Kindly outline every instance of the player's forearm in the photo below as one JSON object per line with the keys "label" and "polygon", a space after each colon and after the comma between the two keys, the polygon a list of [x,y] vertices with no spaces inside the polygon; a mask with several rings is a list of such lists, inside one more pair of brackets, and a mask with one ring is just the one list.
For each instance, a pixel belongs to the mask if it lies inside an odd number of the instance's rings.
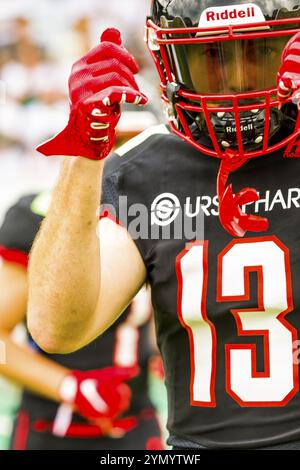
{"label": "player's forearm", "polygon": [[29,279],[29,298],[28,325],[31,333],[38,344],[44,349],[50,352],[65,353],[71,352],[77,348],[83,335],[88,332],[90,326],[93,321],[99,295],[100,281],[100,257],[99,240],[97,236],[98,210],[100,204],[103,163],[80,158],[65,158],[58,184],[54,192],[51,205],[34,245],[30,258]]}
{"label": "player's forearm", "polygon": [[15,344],[8,332],[0,330],[1,357],[0,364],[0,374],[5,377],[17,383],[23,388],[30,390],[35,393],[55,401],[60,401],[59,392],[60,386],[63,380],[68,374],[69,370],[31,351],[26,347]]}

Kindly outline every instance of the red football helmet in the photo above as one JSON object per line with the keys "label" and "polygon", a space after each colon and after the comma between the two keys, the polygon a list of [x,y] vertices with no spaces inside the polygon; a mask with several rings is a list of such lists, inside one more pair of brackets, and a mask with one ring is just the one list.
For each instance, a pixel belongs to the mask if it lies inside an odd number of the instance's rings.
{"label": "red football helmet", "polygon": [[292,103],[292,98],[278,111],[276,76],[280,67],[282,53],[288,41],[300,29],[300,0],[153,0],[151,14],[147,22],[147,43],[158,70],[160,76],[163,99],[172,131],[204,153],[222,158],[228,149],[237,151],[240,157],[249,158],[266,154],[285,146],[294,138],[300,124],[297,107]]}
{"label": "red football helmet", "polygon": [[300,0],[153,0],[151,14],[147,21],[146,41],[159,73],[162,91],[162,96],[171,130],[203,153],[219,158],[223,161],[218,180],[221,222],[229,232],[236,236],[243,236],[247,230],[256,231],[267,230],[267,220],[256,217],[247,220],[240,208],[241,202],[257,200],[258,196],[253,189],[235,197],[226,186],[229,173],[243,164],[250,158],[264,155],[285,147],[300,135],[300,113],[291,93],[282,106],[278,99],[277,81],[283,52],[288,42],[300,30]]}

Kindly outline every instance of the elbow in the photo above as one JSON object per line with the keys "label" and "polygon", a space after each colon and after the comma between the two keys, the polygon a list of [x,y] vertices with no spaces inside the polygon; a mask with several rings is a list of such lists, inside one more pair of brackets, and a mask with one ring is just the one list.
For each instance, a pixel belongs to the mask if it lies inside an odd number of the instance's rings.
{"label": "elbow", "polygon": [[62,355],[70,354],[80,349],[72,344],[68,344],[59,337],[43,332],[37,331],[30,329],[30,333],[32,338],[39,348],[46,353],[53,355],[53,354]]}
{"label": "elbow", "polygon": [[38,346],[41,350],[48,354],[58,354],[62,355],[69,354],[76,352],[81,347],[78,343],[74,343],[74,337],[73,339],[62,334],[58,334],[57,332],[52,332],[50,328],[45,327],[45,325],[36,325],[28,319],[27,324],[29,332],[33,340]]}

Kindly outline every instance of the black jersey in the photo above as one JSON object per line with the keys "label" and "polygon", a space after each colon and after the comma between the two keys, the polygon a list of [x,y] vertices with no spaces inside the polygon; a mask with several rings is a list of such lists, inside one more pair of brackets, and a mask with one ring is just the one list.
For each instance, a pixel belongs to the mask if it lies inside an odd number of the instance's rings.
{"label": "black jersey", "polygon": [[[143,289],[137,296],[129,307],[113,326],[90,344],[77,352],[66,355],[47,354],[40,349],[29,336],[30,345],[41,354],[61,365],[70,369],[87,370],[98,369],[115,365],[124,366],[131,366],[137,363],[142,371],[139,376],[130,381],[132,392],[131,407],[126,414],[137,414],[151,405],[148,395],[148,376],[147,367],[149,358],[154,350],[150,340],[150,321],[152,314],[152,307],[147,290]],[[5,260],[17,260],[16,253],[26,257],[31,249],[33,241],[37,233],[46,211],[50,200],[50,193],[43,193],[23,197],[12,207],[8,211],[0,231],[1,253]],[[57,404],[26,391],[25,391],[21,407],[26,410],[30,410],[30,415],[33,420],[43,420],[50,422],[54,421],[57,411]]]}
{"label": "black jersey", "polygon": [[169,444],[181,447],[183,442],[213,448],[253,448],[300,439],[300,412],[298,338],[300,331],[300,203],[300,160],[284,158],[283,151],[251,160],[231,176],[234,192],[249,187],[257,188],[261,199],[244,210],[269,219],[269,231],[260,234],[249,233],[242,239],[233,239],[221,226],[218,216],[218,200],[216,194],[216,182],[220,160],[202,154],[169,132],[166,127],[160,126],[126,144],[106,164],[103,196],[104,208],[128,227],[145,263],[152,292],[158,342],[164,360],[169,407],[168,428],[170,435]]}

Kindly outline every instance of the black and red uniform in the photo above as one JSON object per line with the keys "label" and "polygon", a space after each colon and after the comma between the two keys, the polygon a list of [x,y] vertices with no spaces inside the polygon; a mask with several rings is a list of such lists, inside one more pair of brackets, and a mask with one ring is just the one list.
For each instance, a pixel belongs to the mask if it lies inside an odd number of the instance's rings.
{"label": "black and red uniform", "polygon": [[[90,430],[89,425],[83,418],[74,414],[72,424],[81,425],[78,437],[66,437],[62,438],[54,436],[51,431],[59,408],[58,404],[27,391],[24,391],[18,419],[14,431],[11,448],[32,450],[36,449],[65,450],[71,449],[96,450],[129,450],[146,449],[150,438],[159,438],[161,434],[153,406],[148,396],[148,361],[153,352],[149,334],[152,311],[152,307],[146,292],[142,290],[135,300],[112,327],[90,344],[79,351],[68,355],[45,354],[29,337],[29,342],[36,352],[61,365],[72,370],[88,370],[99,369],[116,365],[129,365],[138,364],[141,371],[140,375],[129,382],[132,392],[132,399],[130,409],[118,421],[121,429],[125,431],[123,438],[115,438],[103,437]],[[0,230],[0,254],[3,258],[26,266],[28,254],[43,217],[35,211],[38,195],[29,195],[20,199],[17,204],[8,210],[3,224]]]}
{"label": "black and red uniform", "polygon": [[[221,226],[218,216],[218,202],[216,196],[216,180],[220,164],[219,159],[202,154],[172,134],[162,125],[126,146],[106,162],[103,202],[121,223],[128,217],[127,225],[147,268],[148,278],[151,285],[158,341],[165,366],[169,413],[168,424],[169,444],[177,448],[228,448],[245,449],[278,445],[285,448],[286,443],[298,441],[295,447],[300,448],[299,338],[300,331],[300,203],[300,159],[283,157],[284,150],[265,156],[253,159],[230,176],[235,193],[248,186],[258,188],[261,200],[244,210],[269,218],[269,231],[257,235],[249,233],[242,239],[233,238]],[[190,229],[185,231],[198,217],[203,228],[190,237]],[[137,217],[142,215],[146,225],[138,231]],[[184,221],[183,231],[179,234],[180,218]]]}

